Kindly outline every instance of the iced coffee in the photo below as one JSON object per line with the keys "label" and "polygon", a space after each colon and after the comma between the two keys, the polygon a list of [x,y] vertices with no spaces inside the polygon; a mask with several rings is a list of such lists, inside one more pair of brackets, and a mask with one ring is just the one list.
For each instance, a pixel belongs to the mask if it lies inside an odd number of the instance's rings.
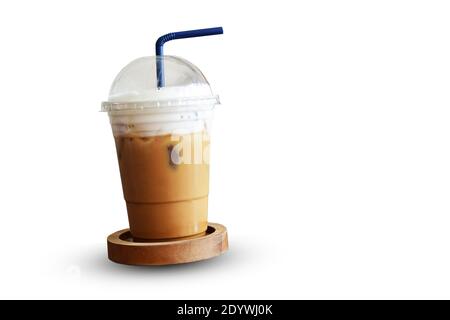
{"label": "iced coffee", "polygon": [[165,56],[165,87],[157,87],[155,76],[156,57],[148,57],[137,59],[124,68],[119,74],[111,87],[109,101],[103,103],[103,110],[108,112],[115,141],[123,192],[127,208],[131,234],[135,240],[144,241],[190,237],[206,232],[207,225],[209,178],[210,125],[214,106],[219,103],[218,97],[212,94],[210,87],[203,75],[194,65],[180,58]]}
{"label": "iced coffee", "polygon": [[126,201],[130,226],[133,236],[138,239],[162,239],[175,238],[193,235],[205,232],[207,225],[207,216],[209,181],[209,136],[206,130],[192,133],[157,135],[151,136],[127,135],[115,136],[115,140],[124,196]]}

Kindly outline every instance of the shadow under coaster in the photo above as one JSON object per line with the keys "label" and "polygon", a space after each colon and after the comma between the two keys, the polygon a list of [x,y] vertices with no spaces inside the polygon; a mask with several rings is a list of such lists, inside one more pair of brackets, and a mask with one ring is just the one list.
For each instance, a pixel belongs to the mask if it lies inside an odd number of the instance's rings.
{"label": "shadow under coaster", "polygon": [[120,230],[108,236],[107,240],[108,250],[108,258],[117,263],[132,265],[165,265],[186,263],[209,259],[220,255],[228,250],[228,244],[227,229],[223,225],[209,222],[207,230],[203,233],[192,237],[177,239],[151,241],[147,242],[137,241],[133,239],[129,229]]}

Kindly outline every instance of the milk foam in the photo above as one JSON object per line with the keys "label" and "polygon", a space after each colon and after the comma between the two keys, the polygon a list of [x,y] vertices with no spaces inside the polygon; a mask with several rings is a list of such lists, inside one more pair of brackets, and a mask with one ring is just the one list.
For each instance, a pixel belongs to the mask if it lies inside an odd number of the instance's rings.
{"label": "milk foam", "polygon": [[109,96],[109,101],[102,104],[102,111],[108,111],[113,132],[115,136],[131,135],[142,136],[150,136],[172,134],[184,134],[208,130],[210,125],[214,105],[219,102],[217,96],[213,96],[210,87],[206,85],[193,84],[193,85],[174,87],[152,88],[136,91],[128,91],[122,94],[118,93]]}
{"label": "milk foam", "polygon": [[[146,137],[145,136],[165,135],[170,134],[185,134],[203,131],[209,131],[210,124],[212,119],[212,109],[207,116],[205,111],[205,115],[201,117],[195,117],[193,116],[189,119],[181,119],[180,114],[165,114],[164,119],[156,120],[154,114],[137,114],[119,115],[110,113],[110,120],[114,135],[119,136],[129,135]],[[186,116],[186,112],[182,114]],[[159,118],[159,115],[155,115]]]}

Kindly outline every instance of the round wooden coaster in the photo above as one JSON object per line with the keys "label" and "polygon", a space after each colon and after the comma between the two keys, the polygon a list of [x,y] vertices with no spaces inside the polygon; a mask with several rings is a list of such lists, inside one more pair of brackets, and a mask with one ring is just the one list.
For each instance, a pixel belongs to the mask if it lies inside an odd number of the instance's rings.
{"label": "round wooden coaster", "polygon": [[225,252],[228,248],[228,240],[226,228],[222,225],[214,223],[209,223],[207,230],[204,234],[184,239],[149,242],[137,242],[133,240],[129,229],[120,230],[108,236],[107,240],[108,248],[108,256],[110,260],[118,263],[132,265],[164,265],[186,263],[208,259],[219,255]]}

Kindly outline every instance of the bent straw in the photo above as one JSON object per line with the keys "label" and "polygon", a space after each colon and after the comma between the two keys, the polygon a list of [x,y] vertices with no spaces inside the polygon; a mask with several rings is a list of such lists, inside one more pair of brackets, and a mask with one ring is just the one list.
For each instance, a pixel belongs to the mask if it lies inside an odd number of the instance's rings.
{"label": "bent straw", "polygon": [[223,27],[215,27],[213,28],[199,29],[169,33],[162,36],[158,38],[155,45],[156,49],[156,62],[157,84],[158,88],[164,87],[165,85],[164,67],[163,60],[163,47],[165,43],[172,40],[181,39],[214,35],[223,34]]}

